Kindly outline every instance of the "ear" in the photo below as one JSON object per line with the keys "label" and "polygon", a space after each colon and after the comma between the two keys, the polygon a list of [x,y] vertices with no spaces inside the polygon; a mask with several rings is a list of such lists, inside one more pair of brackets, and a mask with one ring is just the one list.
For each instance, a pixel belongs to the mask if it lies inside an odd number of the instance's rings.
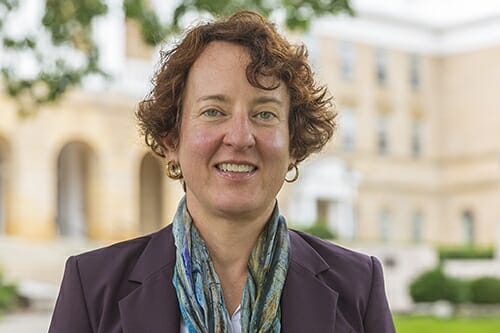
{"label": "ear", "polygon": [[178,161],[178,151],[179,139],[177,134],[172,132],[167,135],[163,137],[162,137],[161,141],[165,156],[167,160],[171,160]]}

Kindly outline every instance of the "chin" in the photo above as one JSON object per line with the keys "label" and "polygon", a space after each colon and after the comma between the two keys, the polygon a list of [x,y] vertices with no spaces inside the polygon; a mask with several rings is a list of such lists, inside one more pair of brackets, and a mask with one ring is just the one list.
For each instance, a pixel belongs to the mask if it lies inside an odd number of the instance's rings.
{"label": "chin", "polygon": [[265,209],[262,204],[258,204],[254,201],[244,201],[238,202],[235,200],[228,200],[228,202],[221,202],[219,201],[216,205],[216,210],[220,212],[222,216],[223,215],[234,218],[248,218],[262,214]]}

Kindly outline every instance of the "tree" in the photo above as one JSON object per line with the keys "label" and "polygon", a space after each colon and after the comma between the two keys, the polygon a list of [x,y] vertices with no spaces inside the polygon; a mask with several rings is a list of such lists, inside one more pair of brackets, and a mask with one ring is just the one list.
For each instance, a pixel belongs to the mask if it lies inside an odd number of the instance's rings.
{"label": "tree", "polygon": [[[25,1],[21,0],[0,0],[0,50],[2,54],[0,66],[1,80],[7,94],[17,101],[22,116],[36,112],[37,106],[55,101],[62,97],[70,88],[81,84],[83,79],[91,75],[108,76],[99,65],[99,50],[92,36],[92,28],[96,20],[107,13],[108,7],[105,0],[45,0],[43,15],[37,25],[42,28],[21,34],[19,24],[23,25],[22,18],[16,16]],[[312,19],[323,15],[344,12],[352,15],[353,11],[350,5],[350,0],[273,0],[188,0],[180,2],[166,22],[162,21],[157,14],[148,4],[150,0],[123,0],[125,16],[139,24],[143,40],[152,47],[164,40],[166,36],[177,33],[181,28],[182,19],[193,14],[227,15],[240,9],[250,9],[268,16],[278,11],[283,14],[286,26],[293,30],[303,30],[308,28]],[[20,59],[28,60],[30,66],[19,68]]]}

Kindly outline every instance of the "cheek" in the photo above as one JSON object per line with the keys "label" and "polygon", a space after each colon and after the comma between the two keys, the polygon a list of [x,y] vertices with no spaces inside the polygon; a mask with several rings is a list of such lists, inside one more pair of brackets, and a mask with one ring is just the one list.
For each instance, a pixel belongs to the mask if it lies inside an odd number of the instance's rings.
{"label": "cheek", "polygon": [[284,129],[285,130],[271,132],[264,136],[262,141],[269,151],[276,155],[289,157],[289,136],[288,131]]}
{"label": "cheek", "polygon": [[181,159],[184,157],[188,159],[197,159],[208,158],[210,154],[216,149],[217,145],[217,137],[208,131],[196,128],[191,128],[189,131],[185,132],[186,134],[182,136],[179,153]]}

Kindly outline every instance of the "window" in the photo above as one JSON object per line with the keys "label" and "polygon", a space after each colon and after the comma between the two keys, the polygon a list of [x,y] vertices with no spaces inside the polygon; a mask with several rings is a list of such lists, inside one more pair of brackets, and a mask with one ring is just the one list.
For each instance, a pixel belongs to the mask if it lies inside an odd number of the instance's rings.
{"label": "window", "polygon": [[379,228],[380,238],[383,242],[387,242],[390,241],[391,237],[391,216],[390,212],[386,209],[385,209],[381,211],[379,218]]}
{"label": "window", "polygon": [[414,53],[409,56],[410,85],[413,90],[415,90],[419,89],[421,82],[421,59],[419,55]]}
{"label": "window", "polygon": [[412,156],[416,158],[421,156],[422,154],[423,129],[422,128],[423,126],[421,121],[419,120],[414,120],[412,125],[411,136],[411,150]]}
{"label": "window", "polygon": [[322,199],[318,199],[316,202],[317,214],[317,219],[314,223],[326,226],[328,225],[329,217],[329,208],[330,202],[327,200]]}
{"label": "window", "polygon": [[343,80],[348,81],[352,81],[354,78],[355,54],[355,52],[353,44],[349,42],[339,42],[338,48],[340,63],[341,76]]}
{"label": "window", "polygon": [[421,212],[419,211],[415,211],[412,217],[411,230],[411,240],[415,243],[420,243],[423,239],[423,216]]}
{"label": "window", "polygon": [[312,68],[316,72],[320,71],[320,51],[318,43],[318,39],[315,35],[309,34],[304,37],[304,41],[307,47],[308,52],[309,56],[309,60]]}
{"label": "window", "polygon": [[377,150],[379,154],[386,154],[388,151],[388,119],[386,115],[380,115],[378,122],[377,135]]}
{"label": "window", "polygon": [[387,52],[385,49],[381,48],[377,48],[376,51],[376,76],[378,85],[383,86],[385,86],[387,82],[387,75],[388,77],[387,68]]}
{"label": "window", "polygon": [[346,151],[353,151],[355,143],[355,122],[354,113],[351,108],[346,108],[340,113],[340,117],[339,121],[341,137],[342,148]]}
{"label": "window", "polygon": [[467,210],[462,213],[462,221],[463,239],[464,243],[470,245],[474,243],[475,235],[475,226],[474,215],[471,211]]}

